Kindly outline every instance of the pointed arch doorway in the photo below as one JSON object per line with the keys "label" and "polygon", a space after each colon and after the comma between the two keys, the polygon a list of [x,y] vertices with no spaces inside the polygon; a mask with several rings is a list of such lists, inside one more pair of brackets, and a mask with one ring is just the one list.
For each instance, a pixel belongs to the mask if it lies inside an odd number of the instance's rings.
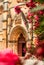
{"label": "pointed arch doorway", "polygon": [[24,53],[23,49],[26,48],[26,42],[24,37],[22,33],[21,33],[18,39],[18,52],[19,56],[25,56],[25,51]]}

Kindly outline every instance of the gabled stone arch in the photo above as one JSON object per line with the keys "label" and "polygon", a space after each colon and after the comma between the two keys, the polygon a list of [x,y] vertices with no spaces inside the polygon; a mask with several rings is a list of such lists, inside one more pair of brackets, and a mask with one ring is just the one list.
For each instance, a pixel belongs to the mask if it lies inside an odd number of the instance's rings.
{"label": "gabled stone arch", "polygon": [[27,32],[23,26],[18,25],[14,27],[11,31],[9,38],[9,42],[8,45],[10,42],[10,46],[9,46],[10,48],[11,44],[12,43],[14,47],[13,51],[17,53],[18,53],[18,39],[21,33],[22,33],[25,39],[26,42],[28,38],[28,36]]}
{"label": "gabled stone arch", "polygon": [[[12,40],[16,39],[16,41],[21,33],[22,33],[26,40],[28,39],[28,35],[27,31],[23,26],[19,25],[18,25],[14,27],[13,27],[10,32],[9,39],[10,40]],[[13,39],[13,38],[14,38],[15,39]]]}

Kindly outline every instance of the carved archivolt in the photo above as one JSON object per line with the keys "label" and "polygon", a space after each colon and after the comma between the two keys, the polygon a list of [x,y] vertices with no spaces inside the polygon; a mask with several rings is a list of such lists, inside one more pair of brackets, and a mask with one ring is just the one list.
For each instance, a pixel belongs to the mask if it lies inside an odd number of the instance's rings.
{"label": "carved archivolt", "polygon": [[9,40],[18,40],[19,35],[22,33],[25,39],[29,38],[28,37],[27,31],[25,30],[26,29],[21,26],[17,26],[15,27],[11,30],[11,32],[9,38]]}

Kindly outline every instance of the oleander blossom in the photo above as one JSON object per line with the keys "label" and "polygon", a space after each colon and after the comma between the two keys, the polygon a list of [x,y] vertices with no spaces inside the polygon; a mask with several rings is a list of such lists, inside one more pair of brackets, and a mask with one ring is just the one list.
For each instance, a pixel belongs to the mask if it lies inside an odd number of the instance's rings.
{"label": "oleander blossom", "polygon": [[17,64],[20,60],[19,61],[19,56],[11,51],[12,50],[7,50],[6,48],[6,50],[2,52],[1,50],[0,55],[0,61],[1,65],[17,65]]}
{"label": "oleander blossom", "polygon": [[40,26],[40,24],[37,20],[37,22],[35,22],[35,26],[36,28]]}
{"label": "oleander blossom", "polygon": [[19,14],[21,11],[20,7],[18,6],[17,6],[14,8],[16,13]]}
{"label": "oleander blossom", "polygon": [[37,21],[39,21],[39,16],[38,15],[34,15],[34,19]]}
{"label": "oleander blossom", "polygon": [[44,15],[44,10],[41,10],[39,11],[38,12],[39,15]]}
{"label": "oleander blossom", "polygon": [[30,24],[32,22],[32,18],[34,15],[34,13],[30,12],[28,12],[27,18],[29,21]]}
{"label": "oleander blossom", "polygon": [[28,17],[32,17],[34,14],[35,13],[29,12],[28,13]]}
{"label": "oleander blossom", "polygon": [[32,7],[30,8],[36,7],[35,2],[34,2],[31,0],[31,1],[26,3],[27,8],[28,7]]}
{"label": "oleander blossom", "polygon": [[42,55],[43,51],[43,49],[41,47],[37,49],[37,55]]}

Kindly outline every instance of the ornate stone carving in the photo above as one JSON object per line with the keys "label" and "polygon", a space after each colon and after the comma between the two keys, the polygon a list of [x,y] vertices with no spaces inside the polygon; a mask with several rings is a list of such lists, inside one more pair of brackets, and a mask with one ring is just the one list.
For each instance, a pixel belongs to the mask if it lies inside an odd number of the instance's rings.
{"label": "ornate stone carving", "polygon": [[16,15],[15,18],[15,24],[21,24],[21,15]]}

